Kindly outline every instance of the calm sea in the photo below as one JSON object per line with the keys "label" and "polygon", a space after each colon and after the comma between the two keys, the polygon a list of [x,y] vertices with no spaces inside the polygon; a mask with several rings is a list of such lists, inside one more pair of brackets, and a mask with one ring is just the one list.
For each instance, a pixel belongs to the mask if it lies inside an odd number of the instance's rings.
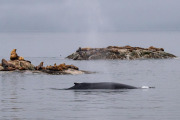
{"label": "calm sea", "polygon": [[[110,45],[122,46],[127,45],[143,47],[147,47],[152,46],[165,48],[165,51],[172,53],[180,57],[180,32],[171,31],[169,32],[131,32],[109,33],[26,33],[0,33],[0,59],[4,58],[9,59],[10,52],[13,48],[17,48],[18,55],[26,57],[25,59],[30,60],[34,65],[38,65],[42,61],[44,61],[45,65],[53,65],[54,63],[61,64],[59,63],[73,64],[77,66],[82,70],[97,72],[93,74],[71,75],[56,75],[34,74],[30,72],[19,73],[17,72],[0,72],[0,120],[81,120],[153,120],[179,120],[180,118],[180,65],[180,58],[161,60],[103,60],[81,61],[76,61],[65,59],[66,56],[74,52],[79,47],[106,47]],[[58,89],[72,87],[74,82],[117,82],[131,85],[139,87],[144,86],[151,86],[156,87],[153,89],[120,90],[56,90]]]}

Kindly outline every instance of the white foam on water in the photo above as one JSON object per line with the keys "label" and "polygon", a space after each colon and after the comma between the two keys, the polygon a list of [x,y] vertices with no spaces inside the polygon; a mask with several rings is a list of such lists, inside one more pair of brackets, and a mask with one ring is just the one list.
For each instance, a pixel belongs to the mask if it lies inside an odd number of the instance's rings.
{"label": "white foam on water", "polygon": [[144,89],[148,89],[150,87],[148,86],[143,86],[140,88]]}

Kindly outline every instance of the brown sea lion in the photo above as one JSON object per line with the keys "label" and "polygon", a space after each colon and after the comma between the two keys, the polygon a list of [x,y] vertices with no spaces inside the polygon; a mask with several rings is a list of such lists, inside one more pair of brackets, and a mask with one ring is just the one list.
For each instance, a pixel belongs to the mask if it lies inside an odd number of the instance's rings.
{"label": "brown sea lion", "polygon": [[162,48],[158,48],[151,46],[150,45],[149,50],[160,51],[164,51],[164,49]]}
{"label": "brown sea lion", "polygon": [[23,59],[24,61],[24,57],[20,56],[19,55],[18,60],[22,61]]}
{"label": "brown sea lion", "polygon": [[41,70],[43,67],[43,63],[45,62],[41,62],[37,67],[36,65],[36,70]]}
{"label": "brown sea lion", "polygon": [[9,67],[8,66],[8,62],[4,59],[2,59],[2,66],[5,68]]}
{"label": "brown sea lion", "polygon": [[10,60],[18,60],[19,57],[16,52],[16,49],[14,49],[11,51]]}
{"label": "brown sea lion", "polygon": [[4,59],[2,59],[2,66],[5,70],[10,71],[15,70],[16,69],[14,64],[9,63]]}

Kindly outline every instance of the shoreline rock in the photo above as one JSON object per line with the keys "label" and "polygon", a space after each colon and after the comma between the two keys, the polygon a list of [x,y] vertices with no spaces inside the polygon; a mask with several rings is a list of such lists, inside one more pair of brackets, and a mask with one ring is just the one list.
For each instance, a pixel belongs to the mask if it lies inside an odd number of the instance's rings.
{"label": "shoreline rock", "polygon": [[127,46],[122,47],[114,46],[109,46],[106,48],[80,48],[75,52],[65,58],[76,60],[89,60],[106,59],[113,59],[128,60],[145,59],[160,59],[175,58],[176,56],[172,54],[165,52],[163,48],[157,48],[152,46],[148,48],[135,47]]}

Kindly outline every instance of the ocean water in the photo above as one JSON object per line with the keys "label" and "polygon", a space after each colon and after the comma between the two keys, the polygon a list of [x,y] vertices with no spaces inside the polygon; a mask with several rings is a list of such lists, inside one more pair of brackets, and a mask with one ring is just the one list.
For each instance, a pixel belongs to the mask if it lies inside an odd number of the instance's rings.
{"label": "ocean water", "polygon": [[[29,72],[17,73],[19,72],[0,72],[0,120],[72,120],[114,120],[118,119],[129,120],[180,120],[180,97],[179,93],[180,89],[180,61],[179,57],[175,59],[155,60],[102,60],[80,61],[76,61],[65,59],[65,57],[75,51],[79,46],[84,47],[106,47],[110,45],[115,45],[120,46],[127,45],[145,47],[153,46],[158,47],[163,47],[166,51],[174,54],[180,57],[180,50],[179,46],[180,32],[171,31],[169,32],[165,32],[132,32],[88,34],[82,33],[0,33],[0,39],[1,43],[0,50],[0,58],[10,59],[9,58],[10,51],[14,48],[18,49],[18,54],[25,57],[25,59],[30,60],[34,65],[38,65],[42,61],[44,61],[45,65],[50,65],[63,63],[76,65],[82,70],[97,72],[93,74],[71,75],[53,75],[37,74]],[[150,89],[120,90],[57,90],[59,89],[71,87],[74,82],[116,82],[135,86],[139,87],[144,86],[151,86],[156,88]]]}

